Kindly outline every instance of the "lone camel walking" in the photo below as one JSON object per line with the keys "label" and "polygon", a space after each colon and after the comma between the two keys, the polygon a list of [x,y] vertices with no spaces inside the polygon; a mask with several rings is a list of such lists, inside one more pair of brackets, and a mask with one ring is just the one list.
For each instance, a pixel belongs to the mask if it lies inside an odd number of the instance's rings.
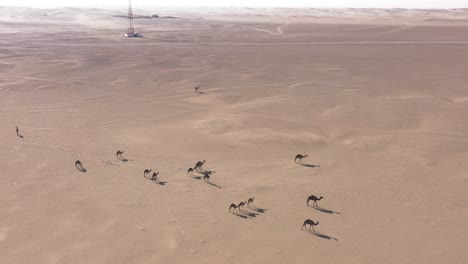
{"label": "lone camel walking", "polygon": [[312,201],[313,201],[313,206],[317,206],[318,207],[317,201],[321,200],[323,198],[322,196],[319,198],[315,197],[317,196],[312,195],[308,197],[307,200],[307,205],[309,205],[309,202]]}
{"label": "lone camel walking", "polygon": [[20,128],[16,127],[16,133],[18,137],[23,138],[23,136],[19,134],[19,129]]}
{"label": "lone camel walking", "polygon": [[302,226],[301,230],[305,229],[303,228],[305,227],[307,231],[307,225],[309,225],[309,231],[311,231],[310,229],[312,228],[313,231],[315,231],[314,226],[319,224],[319,222],[318,220],[316,224],[313,220],[309,219],[306,219],[308,220],[305,220]]}
{"label": "lone camel walking", "polygon": [[120,160],[124,159],[122,158],[122,154],[125,152],[123,151],[118,150],[116,153],[116,158]]}
{"label": "lone camel walking", "polygon": [[75,163],[75,166],[78,170],[83,172],[84,171],[86,170],[84,169],[82,164],[81,161],[77,160]]}
{"label": "lone camel walking", "polygon": [[303,164],[303,163],[302,159],[308,157],[308,155],[297,154],[295,157],[294,161],[297,163],[297,160],[299,160],[299,164]]}

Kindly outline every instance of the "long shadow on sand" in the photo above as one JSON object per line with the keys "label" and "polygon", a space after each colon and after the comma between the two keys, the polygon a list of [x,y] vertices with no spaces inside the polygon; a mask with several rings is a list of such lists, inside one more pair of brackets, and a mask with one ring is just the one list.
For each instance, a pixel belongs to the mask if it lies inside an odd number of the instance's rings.
{"label": "long shadow on sand", "polygon": [[[264,213],[268,210],[264,209],[255,207],[246,207],[246,209],[242,210],[238,210],[237,212],[233,212],[232,214],[244,219],[251,219],[256,217],[262,213]],[[255,212],[248,211],[248,209],[252,210]]]}
{"label": "long shadow on sand", "polygon": [[320,165],[312,164],[298,163],[300,165],[305,167],[316,168],[320,167]]}
{"label": "long shadow on sand", "polygon": [[314,209],[324,213],[333,214],[342,214],[336,211],[331,210],[322,208],[320,207],[316,207],[309,205],[309,207],[314,208]]}
{"label": "long shadow on sand", "polygon": [[231,214],[233,214],[234,215],[244,219],[250,219],[250,217],[246,216],[246,215],[235,212]]}
{"label": "long shadow on sand", "polygon": [[260,208],[253,206],[249,207],[249,208],[259,213],[266,213],[267,209]]}
{"label": "long shadow on sand", "polygon": [[211,185],[220,189],[221,189],[221,187],[213,183],[206,181],[207,184]]}
{"label": "long shadow on sand", "polygon": [[87,169],[83,167],[79,168],[76,168],[81,172],[82,172],[86,173],[87,171]]}
{"label": "long shadow on sand", "polygon": [[240,212],[252,218],[254,218],[259,214],[255,213],[254,213],[244,210]]}
{"label": "long shadow on sand", "polygon": [[308,233],[316,236],[321,238],[331,240],[338,241],[338,239],[324,234],[316,231],[311,231],[307,230]]}

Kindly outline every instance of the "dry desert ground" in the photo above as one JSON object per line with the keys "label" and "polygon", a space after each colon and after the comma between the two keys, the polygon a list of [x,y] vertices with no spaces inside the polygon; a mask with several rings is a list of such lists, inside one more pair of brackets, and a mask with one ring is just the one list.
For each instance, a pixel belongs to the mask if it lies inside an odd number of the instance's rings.
{"label": "dry desert ground", "polygon": [[[37,9],[1,7],[0,18],[0,263],[6,263],[419,263],[467,263],[468,255],[468,10],[409,10],[227,9],[136,9],[135,14],[176,16],[181,19],[135,19],[135,25],[145,38],[123,39],[127,25],[126,10],[80,9]],[[215,171],[209,183],[185,172],[198,161],[207,160],[202,169]],[[255,196],[255,206],[238,213],[228,213],[228,206]],[[142,177],[144,169],[152,169],[165,184],[158,184]],[[313,231],[300,230],[305,218],[320,222]],[[323,196],[316,207],[306,205],[308,195]],[[302,165],[294,162],[295,154],[308,154]],[[79,159],[87,171],[81,173],[73,164]],[[124,150],[125,162],[115,158],[116,150]]]}

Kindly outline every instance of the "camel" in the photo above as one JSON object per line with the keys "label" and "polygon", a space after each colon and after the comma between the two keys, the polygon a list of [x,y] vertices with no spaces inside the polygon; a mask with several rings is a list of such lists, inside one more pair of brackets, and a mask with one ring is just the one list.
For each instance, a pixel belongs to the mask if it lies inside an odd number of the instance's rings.
{"label": "camel", "polygon": [[19,129],[20,128],[16,127],[16,133],[18,137],[23,138],[23,136],[19,134]]}
{"label": "camel", "polygon": [[238,206],[236,204],[232,203],[229,208],[229,212],[233,213],[232,212],[233,209],[236,213],[237,212]]}
{"label": "camel", "polygon": [[204,180],[209,182],[209,180],[211,176],[211,174],[216,173],[215,171],[204,171],[204,176],[203,178]]}
{"label": "camel", "polygon": [[198,161],[194,167],[193,170],[195,171],[199,171],[202,167],[206,161],[204,159],[202,163],[202,161]]}
{"label": "camel", "polygon": [[193,168],[189,168],[187,171],[187,176],[193,176],[193,173],[194,169]]}
{"label": "camel", "polygon": [[199,92],[197,91],[201,88],[198,86],[195,87],[195,92]]}
{"label": "camel", "polygon": [[159,172],[155,173],[154,172],[150,180],[152,181],[156,181],[154,182],[159,181],[157,177],[159,174]]}
{"label": "camel", "polygon": [[247,202],[247,206],[253,206],[253,204],[255,197],[251,197],[253,198],[249,198]]}
{"label": "camel", "polygon": [[317,196],[312,195],[308,197],[307,200],[307,205],[309,205],[309,201],[313,200],[311,201],[313,201],[313,206],[317,206],[318,207],[317,201],[321,200],[323,198],[322,196],[319,198],[315,197]]}
{"label": "camel", "polygon": [[209,181],[210,177],[210,174],[206,173],[205,173],[203,178],[205,182],[206,181],[209,182],[210,180]]}
{"label": "camel", "polygon": [[240,211],[243,211],[244,209],[244,205],[247,203],[243,201],[242,202],[241,201],[237,207]]}
{"label": "camel", "polygon": [[297,160],[299,160],[299,164],[302,164],[303,163],[302,159],[306,157],[308,157],[308,155],[297,154],[295,157],[294,161],[297,163]]}
{"label": "camel", "polygon": [[83,171],[84,171],[83,165],[82,165],[81,161],[77,160],[75,163],[75,166],[78,170]]}
{"label": "camel", "polygon": [[125,152],[123,151],[118,150],[116,154],[116,158],[120,160],[122,160],[122,154]]}
{"label": "camel", "polygon": [[149,169],[145,169],[144,173],[144,177],[147,178],[148,178],[149,174],[152,170],[152,169],[147,170]]}
{"label": "camel", "polygon": [[301,230],[303,230],[303,229],[305,226],[307,231],[307,225],[309,225],[309,231],[311,231],[310,229],[311,227],[314,232],[315,232],[314,226],[319,224],[319,221],[316,222],[318,223],[314,223],[313,220],[309,219],[305,220],[302,226]]}

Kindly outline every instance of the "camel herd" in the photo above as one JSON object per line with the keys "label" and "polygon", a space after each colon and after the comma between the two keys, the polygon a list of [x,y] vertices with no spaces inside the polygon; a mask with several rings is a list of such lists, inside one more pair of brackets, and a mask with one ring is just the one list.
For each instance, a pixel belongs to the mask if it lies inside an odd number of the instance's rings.
{"label": "camel herd", "polygon": [[[194,172],[197,172],[203,175],[203,180],[209,182],[211,175],[216,171],[208,171],[203,169],[203,165],[206,163],[206,159],[202,161],[198,161],[193,168],[189,168],[187,171],[187,176],[193,177]],[[241,201],[239,204],[233,203],[229,206],[228,212],[232,213],[239,213],[244,211],[246,206],[253,209],[255,197],[249,197],[246,201]],[[145,169],[143,173],[144,173],[144,177],[154,182],[160,183],[164,184],[158,179],[159,173],[154,171],[150,178],[151,169]],[[306,219],[303,223],[301,230],[306,229],[307,231],[307,226],[309,226],[309,231],[313,230],[315,232],[314,226],[318,225],[319,221],[315,222],[310,219]],[[318,207],[318,202],[323,198],[322,196],[318,197],[314,195],[309,195],[306,201],[308,207],[311,200],[313,207]],[[303,165],[303,158],[309,157],[307,155],[297,154],[293,160],[297,163]],[[76,169],[82,172],[87,172],[80,160],[76,160],[75,165]],[[118,150],[116,153],[116,159],[123,161],[129,161],[121,156],[125,151]],[[16,135],[22,138],[24,137],[18,133],[20,128],[16,127]],[[199,87],[196,87],[195,91],[198,91]]]}
{"label": "camel herd", "polygon": [[[244,207],[246,204],[249,208],[253,205],[254,197],[250,198],[246,201],[242,201],[238,204],[232,203],[229,207],[228,211],[231,213],[237,213],[242,212],[244,211]],[[313,231],[315,232],[314,226],[318,225],[320,221],[314,222],[314,221],[310,219],[306,219],[303,223],[301,230],[307,229],[307,225],[309,225],[309,231]],[[318,197],[314,195],[311,195],[307,197],[307,201],[306,202],[309,207],[309,202],[312,201],[312,206],[317,207],[318,207],[318,203],[316,203],[324,197]],[[297,154],[294,159],[295,162],[304,166],[303,159],[304,158],[308,157],[308,155]]]}
{"label": "camel herd", "polygon": [[232,203],[229,207],[229,212],[233,212],[238,213],[239,211],[243,211],[245,210],[244,206],[250,207],[254,206],[253,204],[255,197],[251,197],[246,201],[242,201],[237,205],[234,203]]}

